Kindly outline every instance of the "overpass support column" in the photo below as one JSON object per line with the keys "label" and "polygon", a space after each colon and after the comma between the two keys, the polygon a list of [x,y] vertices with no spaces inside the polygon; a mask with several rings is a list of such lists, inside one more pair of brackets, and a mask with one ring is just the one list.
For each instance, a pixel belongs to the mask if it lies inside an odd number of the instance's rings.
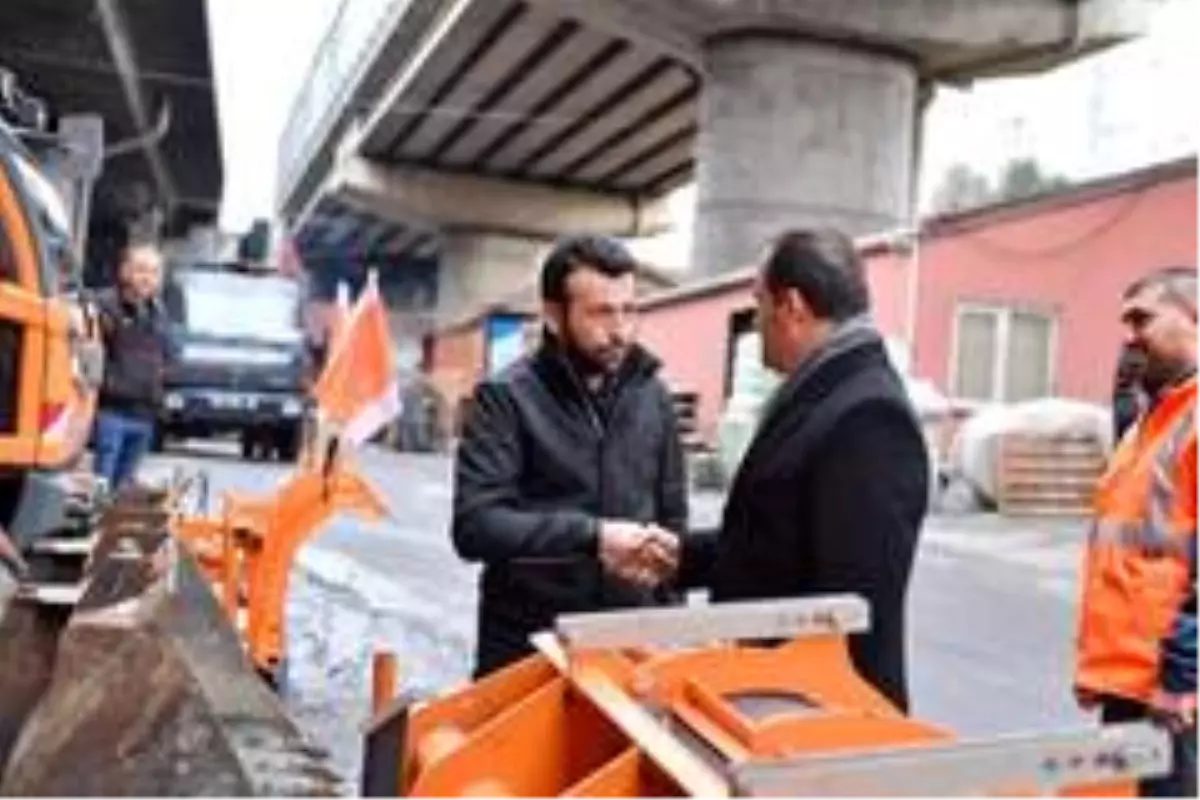
{"label": "overpass support column", "polygon": [[550,244],[549,240],[538,238],[456,228],[445,233],[438,281],[438,312],[442,319],[452,318],[476,309],[483,303],[507,299],[536,282],[543,256]]}
{"label": "overpass support column", "polygon": [[894,54],[859,49],[780,34],[739,32],[717,36],[705,43],[705,87],[701,104],[698,149],[698,200],[692,262],[697,273],[711,275],[753,263],[766,243],[787,228],[829,224],[855,236],[905,224],[909,214],[916,126],[917,72],[913,64]]}

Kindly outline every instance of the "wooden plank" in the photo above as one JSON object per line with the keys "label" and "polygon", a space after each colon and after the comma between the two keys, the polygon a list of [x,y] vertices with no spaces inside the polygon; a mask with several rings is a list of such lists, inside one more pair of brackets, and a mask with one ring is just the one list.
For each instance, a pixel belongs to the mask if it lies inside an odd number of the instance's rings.
{"label": "wooden plank", "polygon": [[1095,488],[1105,468],[1104,452],[1100,443],[1091,436],[1079,434],[1053,436],[1011,435],[1002,440],[998,460],[997,502],[1001,513],[1011,516],[1048,517],[1079,517],[1089,514]]}
{"label": "wooden plank", "polygon": [[1087,505],[1090,501],[1093,494],[1083,492],[1067,490],[1059,490],[1052,487],[1043,487],[1038,489],[1026,489],[1018,491],[1009,491],[1003,495],[1004,499],[1010,502],[1043,502],[1052,503],[1058,501],[1070,503],[1081,503]]}
{"label": "wooden plank", "polygon": [[657,645],[707,644],[715,640],[728,640],[762,638],[794,638],[798,636],[861,632],[869,629],[870,609],[862,598],[851,593],[799,599],[722,603],[700,607],[662,607],[559,616],[555,631],[573,648],[628,648]]}

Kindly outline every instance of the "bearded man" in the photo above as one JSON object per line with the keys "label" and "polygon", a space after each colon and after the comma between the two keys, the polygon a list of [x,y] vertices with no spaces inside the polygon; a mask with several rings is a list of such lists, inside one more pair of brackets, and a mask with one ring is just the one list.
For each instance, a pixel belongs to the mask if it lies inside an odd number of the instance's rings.
{"label": "bearded man", "polygon": [[451,537],[457,553],[465,560],[482,563],[475,676],[483,676],[531,653],[530,634],[551,627],[557,615],[669,602],[675,595],[663,578],[676,572],[680,534],[687,522],[687,496],[681,445],[669,391],[658,376],[660,362],[637,343],[636,262],[623,245],[607,237],[583,235],[559,240],[542,264],[540,284],[545,329],[538,349],[476,387],[457,452]]}

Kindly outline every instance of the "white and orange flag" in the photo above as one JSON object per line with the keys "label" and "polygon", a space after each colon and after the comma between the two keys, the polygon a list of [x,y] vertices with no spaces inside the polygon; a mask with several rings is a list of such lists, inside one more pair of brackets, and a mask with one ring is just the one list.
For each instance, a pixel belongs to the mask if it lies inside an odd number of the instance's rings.
{"label": "white and orange flag", "polygon": [[335,301],[327,316],[327,332],[326,336],[327,354],[331,354],[345,328],[350,315],[349,288],[345,282],[339,281],[336,288]]}
{"label": "white and orange flag", "polygon": [[360,446],[395,417],[400,411],[399,388],[395,359],[385,306],[379,293],[376,274],[371,271],[366,286],[343,324],[337,325],[324,368],[313,390],[322,423],[332,426],[344,443]]}

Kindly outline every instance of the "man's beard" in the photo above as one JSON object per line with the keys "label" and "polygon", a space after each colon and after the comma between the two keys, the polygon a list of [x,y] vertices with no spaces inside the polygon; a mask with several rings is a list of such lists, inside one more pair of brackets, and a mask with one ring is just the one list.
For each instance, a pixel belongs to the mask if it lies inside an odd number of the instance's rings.
{"label": "man's beard", "polygon": [[569,331],[565,331],[560,338],[564,353],[573,366],[584,379],[608,376],[616,372],[620,365],[621,359],[606,360],[601,354],[588,352],[579,346]]}
{"label": "man's beard", "polygon": [[1150,396],[1155,396],[1168,387],[1178,382],[1195,371],[1193,366],[1180,362],[1163,358],[1147,352],[1145,356],[1145,364],[1141,379],[1142,386]]}

